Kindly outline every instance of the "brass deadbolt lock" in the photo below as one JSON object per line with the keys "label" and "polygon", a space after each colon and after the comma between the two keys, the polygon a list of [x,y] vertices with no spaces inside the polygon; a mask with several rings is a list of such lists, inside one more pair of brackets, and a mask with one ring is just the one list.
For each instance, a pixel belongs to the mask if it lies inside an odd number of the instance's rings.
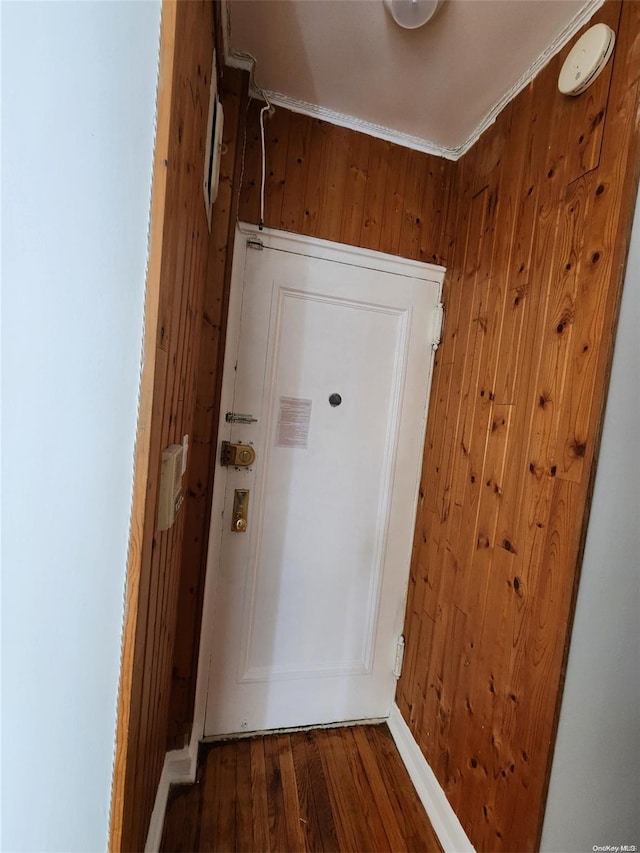
{"label": "brass deadbolt lock", "polygon": [[222,466],[249,467],[254,463],[256,455],[254,449],[251,445],[239,444],[234,444],[227,441],[222,441],[220,461]]}

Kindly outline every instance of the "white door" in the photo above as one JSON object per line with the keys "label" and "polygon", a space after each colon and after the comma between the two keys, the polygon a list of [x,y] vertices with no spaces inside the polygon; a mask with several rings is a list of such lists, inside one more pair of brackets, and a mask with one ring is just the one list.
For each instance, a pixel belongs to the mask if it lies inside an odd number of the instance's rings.
{"label": "white door", "polygon": [[[402,628],[434,346],[443,269],[279,232],[258,232],[245,225],[236,234],[219,440],[253,445],[257,458],[249,468],[216,468],[208,574],[208,634],[212,639],[204,732],[205,736],[388,716],[394,695],[396,643]],[[249,491],[246,531],[233,530],[234,491]],[[250,415],[256,422],[228,423],[239,415]],[[258,239],[263,249],[246,245]]]}

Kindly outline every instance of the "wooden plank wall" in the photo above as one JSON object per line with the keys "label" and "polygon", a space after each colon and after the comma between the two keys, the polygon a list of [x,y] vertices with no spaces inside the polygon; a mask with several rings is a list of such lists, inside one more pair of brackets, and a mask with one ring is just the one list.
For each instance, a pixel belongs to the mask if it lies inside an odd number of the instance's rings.
{"label": "wooden plank wall", "polygon": [[149,253],[145,291],[143,361],[140,383],[137,431],[135,448],[134,475],[127,568],[120,676],[117,711],[117,725],[110,809],[109,850],[120,850],[123,843],[123,823],[129,763],[135,761],[135,743],[129,736],[133,693],[139,687],[134,682],[136,656],[138,652],[137,637],[141,571],[143,562],[143,547],[148,501],[156,499],[149,492],[148,483],[153,464],[151,457],[151,437],[154,415],[154,397],[156,373],[156,342],[160,300],[164,218],[168,185],[166,164],[169,153],[172,98],[174,75],[176,20],[176,4],[167,2],[162,7],[156,114],[156,133],[153,168],[149,238]]}
{"label": "wooden plank wall", "polygon": [[[511,104],[464,159],[455,164],[280,109],[267,123],[267,169],[264,225],[447,265],[445,335],[435,370],[406,619],[407,657],[397,702],[476,847],[489,850],[534,849],[541,824],[564,665],[611,354],[611,344],[637,177],[636,105],[639,52],[640,4],[624,3],[614,60],[588,93],[577,99],[561,98],[554,82],[566,50]],[[242,106],[242,84],[225,70],[229,153],[225,164],[218,233],[214,245],[197,376],[196,448],[190,468],[169,742],[180,747],[191,723],[215,440],[216,405],[234,220],[232,187],[240,190],[239,219],[257,224],[259,212],[260,152],[257,103]],[[609,1],[597,16],[617,28],[621,7]]]}
{"label": "wooden plank wall", "polygon": [[[145,509],[143,529],[139,537],[132,533],[132,547],[139,551],[139,574],[128,570],[128,591],[137,588],[137,602],[128,597],[125,632],[125,651],[131,647],[122,669],[131,669],[130,690],[120,698],[118,754],[124,756],[115,769],[110,848],[135,851],[143,850],[166,749],[172,662],[186,514],[183,509],[172,529],[161,533],[156,530],[159,475],[162,449],[194,433],[196,409],[196,379],[201,337],[203,300],[210,246],[202,189],[203,169],[213,45],[213,9],[208,0],[186,3],[164,2],[163,25],[169,12],[175,21],[171,103],[163,181],[166,186],[164,211],[152,210],[151,244],[162,243],[156,312],[145,317],[145,373],[152,359],[155,368],[150,426],[139,425],[137,453],[144,444],[148,450],[148,470],[145,480]],[[127,642],[128,626],[133,626],[134,642]],[[165,127],[158,126],[158,145]],[[154,200],[158,177],[154,173]]]}
{"label": "wooden plank wall", "polygon": [[234,174],[240,174],[247,99],[248,75],[235,69],[225,68],[219,81],[219,93],[224,111],[223,145],[218,196],[212,214],[210,254],[201,320],[200,351],[196,381],[195,416],[193,426],[185,503],[185,524],[175,644],[174,649],[168,748],[182,748],[190,736],[193,713],[209,527],[217,442],[217,430],[231,267],[239,190]]}
{"label": "wooden plank wall", "polygon": [[457,167],[453,250],[445,286],[446,326],[434,376],[405,628],[407,652],[398,691],[398,705],[477,850],[526,851],[538,846],[591,490],[623,271],[637,185],[638,157],[638,78],[640,71],[640,3],[607,3],[596,16],[619,32],[613,60],[588,92],[576,99],[563,98],[556,89],[557,74],[568,49],[563,51],[505,111]]}
{"label": "wooden plank wall", "polygon": [[[267,171],[264,220],[265,226],[434,263],[445,263],[447,254],[446,221],[453,163],[315,119],[278,108],[266,125]],[[239,214],[242,221],[258,224],[260,211],[259,198],[261,168],[258,114],[261,105],[254,101],[250,106],[247,124],[247,144]]]}

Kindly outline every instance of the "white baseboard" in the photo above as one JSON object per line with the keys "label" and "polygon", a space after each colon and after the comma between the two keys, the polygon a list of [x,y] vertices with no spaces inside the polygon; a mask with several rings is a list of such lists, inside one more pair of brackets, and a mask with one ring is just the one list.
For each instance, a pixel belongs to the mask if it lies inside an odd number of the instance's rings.
{"label": "white baseboard", "polygon": [[475,849],[469,840],[435,775],[424,756],[402,716],[398,707],[394,702],[388,721],[388,725],[399,752],[419,797],[426,811],[445,853],[475,853]]}
{"label": "white baseboard", "polygon": [[183,749],[171,751],[166,753],[149,826],[145,847],[145,853],[158,853],[161,843],[169,791],[171,784],[186,784],[195,782],[197,759],[197,751],[190,746]]}

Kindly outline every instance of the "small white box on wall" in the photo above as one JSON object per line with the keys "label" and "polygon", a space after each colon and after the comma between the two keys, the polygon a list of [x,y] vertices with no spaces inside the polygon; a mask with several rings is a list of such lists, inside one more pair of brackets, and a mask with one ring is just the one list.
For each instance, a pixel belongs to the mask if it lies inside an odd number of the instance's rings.
{"label": "small white box on wall", "polygon": [[205,206],[209,230],[211,230],[211,212],[218,193],[220,162],[220,158],[222,151],[222,138],[224,114],[222,106],[218,97],[217,80],[216,54],[214,49],[211,73],[209,106],[204,165],[204,172],[203,187]]}
{"label": "small white box on wall", "polygon": [[172,527],[178,514],[184,498],[182,490],[182,475],[186,456],[184,444],[173,444],[163,451],[162,457],[158,507],[158,530],[163,531]]}

